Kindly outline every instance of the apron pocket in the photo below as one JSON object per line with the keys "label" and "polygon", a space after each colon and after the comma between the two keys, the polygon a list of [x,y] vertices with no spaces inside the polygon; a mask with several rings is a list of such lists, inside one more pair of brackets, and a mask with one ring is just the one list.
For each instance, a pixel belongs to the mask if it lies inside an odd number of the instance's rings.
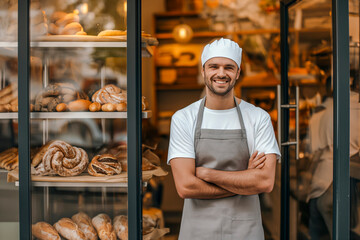
{"label": "apron pocket", "polygon": [[264,235],[261,220],[259,219],[237,219],[239,218],[229,219],[229,218],[224,221],[223,220],[222,229],[222,239],[225,240],[249,240],[247,239],[256,240],[262,240],[264,239]]}

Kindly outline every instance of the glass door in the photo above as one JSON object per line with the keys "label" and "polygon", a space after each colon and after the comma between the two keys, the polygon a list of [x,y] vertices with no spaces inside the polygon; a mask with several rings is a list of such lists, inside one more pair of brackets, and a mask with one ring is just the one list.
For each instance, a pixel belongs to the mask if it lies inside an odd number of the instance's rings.
{"label": "glass door", "polygon": [[[344,2],[332,1],[325,1],[317,2],[304,0],[302,1],[282,1],[281,11],[282,17],[281,31],[282,41],[282,83],[279,89],[279,110],[281,121],[279,126],[281,130],[280,139],[283,154],[282,167],[281,239],[350,239],[349,230],[355,227],[358,214],[357,207],[350,203],[350,197],[356,204],[356,180],[349,180],[349,162],[351,150],[352,133],[358,131],[358,122],[351,121],[352,115],[357,115],[351,111],[351,92],[349,96],[349,75],[348,6]],[[358,140],[354,139],[354,145],[358,144]]]}

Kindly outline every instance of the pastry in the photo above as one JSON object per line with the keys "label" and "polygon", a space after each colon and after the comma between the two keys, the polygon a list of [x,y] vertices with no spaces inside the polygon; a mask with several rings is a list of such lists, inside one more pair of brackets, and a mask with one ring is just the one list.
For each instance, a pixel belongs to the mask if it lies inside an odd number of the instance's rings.
{"label": "pastry", "polygon": [[55,24],[59,27],[64,27],[68,24],[74,22],[79,22],[79,16],[77,14],[73,13],[69,13],[65,15],[56,21]]}
{"label": "pastry", "polygon": [[0,112],[7,112],[11,110],[11,105],[9,104],[0,104]]}
{"label": "pastry", "polygon": [[43,157],[45,153],[49,147],[54,141],[49,141],[49,142],[42,146],[32,159],[31,164],[31,165],[35,167],[39,165],[42,161]]}
{"label": "pastry", "polygon": [[121,166],[120,162],[118,161],[116,157],[110,154],[105,154],[101,155],[98,155],[93,158],[89,164],[88,168],[88,172],[90,175],[97,176],[102,176],[120,174],[122,169]]}
{"label": "pastry", "polygon": [[111,220],[109,216],[105,214],[99,214],[92,219],[92,223],[95,228],[97,231],[98,235],[101,240],[116,240],[116,235],[113,227],[111,223]]}
{"label": "pastry", "polygon": [[89,107],[91,103],[90,101],[82,99],[77,100],[73,101],[68,104],[68,107],[70,111],[88,111]]}
{"label": "pastry", "polygon": [[17,84],[10,84],[4,88],[0,90],[0,98],[1,98],[7,95],[12,93],[13,92],[17,91]]}
{"label": "pastry", "polygon": [[62,35],[74,35],[78,32],[82,31],[83,29],[81,25],[79,24],[81,23],[76,22],[72,22],[68,24],[60,31],[61,36]]}
{"label": "pastry", "polygon": [[16,90],[15,92],[8,94],[0,98],[0,104],[8,104],[18,98],[18,93]]}
{"label": "pastry", "polygon": [[87,239],[88,240],[97,240],[98,238],[97,233],[91,222],[91,218],[86,214],[82,212],[80,212],[74,215],[73,215],[71,219],[78,225],[80,229],[85,235]]}
{"label": "pastry", "polygon": [[[145,158],[143,156],[142,161],[142,171],[154,170],[156,167],[155,165],[150,162]],[[122,171],[127,172],[127,158],[124,158],[119,160],[121,164],[122,168]]]}
{"label": "pastry", "polygon": [[67,110],[67,105],[65,103],[61,103],[56,106],[56,111],[59,112],[63,112]]}
{"label": "pastry", "polygon": [[108,36],[123,36],[127,34],[127,32],[126,31],[118,30],[105,30],[101,31],[98,35],[99,37]]}
{"label": "pastry", "polygon": [[87,33],[82,30],[78,32],[74,35],[87,35]]}
{"label": "pastry", "polygon": [[126,102],[122,102],[118,104],[116,104],[116,110],[120,112],[127,111],[127,103]]}
{"label": "pastry", "polygon": [[90,104],[89,107],[89,111],[94,112],[100,111],[102,106],[101,105],[101,104],[97,102],[94,102]]}
{"label": "pastry", "polygon": [[111,103],[115,104],[126,101],[126,92],[119,88],[114,85],[110,84],[108,85],[106,85],[102,88],[97,91],[93,94],[92,99],[93,102],[97,102],[101,104]]}
{"label": "pastry", "polygon": [[67,143],[66,142],[57,140],[53,142],[45,153],[42,161],[45,171],[50,173],[53,172],[61,176],[75,176],[81,174],[86,168],[88,164],[88,155],[84,150],[80,148],[74,147]]}
{"label": "pastry", "polygon": [[127,216],[123,215],[119,215],[114,218],[114,229],[118,238],[121,240],[128,240],[128,220]]}
{"label": "pastry", "polygon": [[9,171],[15,169],[18,165],[18,149],[16,148],[10,148],[0,154],[0,168],[4,168]]}
{"label": "pastry", "polygon": [[59,11],[55,11],[57,12],[52,13],[52,16],[51,14],[49,21],[50,19],[50,22],[54,23],[60,19],[66,16],[67,13],[65,12]]}
{"label": "pastry", "polygon": [[111,112],[116,111],[116,105],[112,103],[107,103],[103,105],[102,104],[101,110],[107,112]]}
{"label": "pastry", "polygon": [[45,222],[37,222],[37,223],[32,225],[32,235],[36,238],[40,240],[61,240],[61,239],[58,233],[53,226]]}
{"label": "pastry", "polygon": [[76,240],[87,240],[86,236],[85,235],[80,229],[77,224],[70,219],[68,218],[63,218],[54,224],[54,226],[55,228],[61,236],[67,239]]}

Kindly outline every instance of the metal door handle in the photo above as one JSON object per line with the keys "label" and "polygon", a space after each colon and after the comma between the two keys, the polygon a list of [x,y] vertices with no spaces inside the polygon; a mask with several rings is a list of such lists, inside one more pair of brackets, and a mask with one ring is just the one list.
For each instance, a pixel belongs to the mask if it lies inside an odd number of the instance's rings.
{"label": "metal door handle", "polygon": [[[296,159],[299,159],[299,86],[296,86],[296,94],[295,96],[296,100],[295,104],[285,104],[281,105],[281,85],[277,85],[277,91],[278,99],[277,97],[278,118],[278,122],[277,127],[278,125],[278,140],[279,146],[286,146],[295,145],[296,149]],[[295,138],[296,138],[294,142],[289,141],[287,142],[282,142],[281,135],[281,111],[284,108],[292,109],[291,108],[295,109],[295,134],[296,134]]]}

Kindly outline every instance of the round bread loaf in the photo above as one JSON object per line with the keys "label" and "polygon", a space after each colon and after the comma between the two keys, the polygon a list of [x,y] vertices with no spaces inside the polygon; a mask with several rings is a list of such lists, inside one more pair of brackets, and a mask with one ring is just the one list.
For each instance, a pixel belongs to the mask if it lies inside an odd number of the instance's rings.
{"label": "round bread loaf", "polygon": [[38,239],[41,240],[61,240],[61,239],[58,233],[53,226],[45,222],[37,222],[37,223],[32,225],[32,235]]}

